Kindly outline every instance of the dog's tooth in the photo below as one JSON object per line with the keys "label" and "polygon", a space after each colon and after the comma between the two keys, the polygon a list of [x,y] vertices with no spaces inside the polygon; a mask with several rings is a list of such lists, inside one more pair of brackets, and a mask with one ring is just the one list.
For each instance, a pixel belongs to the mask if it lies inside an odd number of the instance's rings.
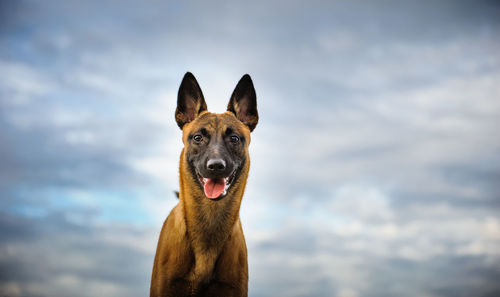
{"label": "dog's tooth", "polygon": [[209,181],[209,179],[207,178],[203,178],[203,182],[205,183]]}

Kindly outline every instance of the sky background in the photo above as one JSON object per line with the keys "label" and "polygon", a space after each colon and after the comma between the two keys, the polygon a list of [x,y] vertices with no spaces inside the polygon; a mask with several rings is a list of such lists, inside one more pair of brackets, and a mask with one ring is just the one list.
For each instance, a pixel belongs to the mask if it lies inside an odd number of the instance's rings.
{"label": "sky background", "polygon": [[498,1],[162,1],[28,1],[0,0],[0,297],[34,297],[147,296],[155,248],[162,223],[177,201],[172,192],[178,189],[178,160],[182,146],[181,133],[174,120],[177,89],[186,70],[195,74],[211,111],[223,112],[234,87],[243,74],[250,73],[256,89],[260,120],[250,143],[252,166],[240,214],[249,251],[249,296],[367,297],[414,296],[500,296],[500,6]]}

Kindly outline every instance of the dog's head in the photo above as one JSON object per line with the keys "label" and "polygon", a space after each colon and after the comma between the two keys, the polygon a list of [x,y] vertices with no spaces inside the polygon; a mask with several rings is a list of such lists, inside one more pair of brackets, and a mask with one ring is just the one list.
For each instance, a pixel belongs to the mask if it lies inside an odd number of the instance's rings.
{"label": "dog's head", "polygon": [[175,116],[178,126],[183,130],[184,158],[187,162],[190,176],[207,198],[214,200],[222,199],[236,189],[244,187],[249,166],[248,146],[250,142],[250,133],[257,126],[258,116],[255,91],[250,75],[244,75],[238,83],[230,99],[225,113],[217,114],[208,112],[206,103],[201,90],[194,76],[188,72],[184,77],[179,89],[177,107]]}

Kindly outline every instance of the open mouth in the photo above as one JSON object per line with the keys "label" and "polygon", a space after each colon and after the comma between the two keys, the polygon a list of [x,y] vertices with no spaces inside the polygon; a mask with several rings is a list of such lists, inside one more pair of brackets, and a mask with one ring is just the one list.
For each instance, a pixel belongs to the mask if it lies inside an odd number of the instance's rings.
{"label": "open mouth", "polygon": [[206,178],[202,176],[198,172],[198,178],[204,190],[205,196],[210,199],[214,199],[221,198],[227,195],[228,191],[231,186],[233,181],[236,174],[236,169],[228,177],[220,178]]}

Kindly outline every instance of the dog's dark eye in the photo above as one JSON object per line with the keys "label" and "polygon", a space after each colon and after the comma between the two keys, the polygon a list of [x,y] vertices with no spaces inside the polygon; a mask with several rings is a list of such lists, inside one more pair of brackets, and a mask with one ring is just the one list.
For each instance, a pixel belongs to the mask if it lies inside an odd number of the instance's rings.
{"label": "dog's dark eye", "polygon": [[240,140],[241,139],[237,136],[234,136],[234,135],[230,137],[230,139],[231,143],[235,144],[239,142]]}
{"label": "dog's dark eye", "polygon": [[194,135],[193,138],[195,142],[201,142],[203,138],[202,136],[197,134],[198,135]]}

